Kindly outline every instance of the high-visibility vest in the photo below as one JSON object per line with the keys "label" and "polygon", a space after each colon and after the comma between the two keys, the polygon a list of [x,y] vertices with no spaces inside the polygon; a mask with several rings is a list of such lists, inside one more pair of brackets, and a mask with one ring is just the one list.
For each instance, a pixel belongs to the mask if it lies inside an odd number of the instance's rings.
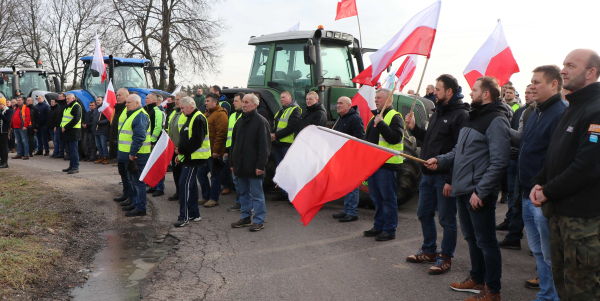
{"label": "high-visibility vest", "polygon": [[164,112],[157,106],[156,106],[152,109],[154,109],[155,117],[155,123],[153,131],[151,134],[151,142],[156,143],[161,133],[164,126],[165,116],[164,117]]}
{"label": "high-visibility vest", "polygon": [[227,148],[231,146],[232,140],[232,135],[233,129],[238,119],[242,116],[242,112],[234,112],[229,118],[228,130],[227,137],[226,146]]}
{"label": "high-visibility vest", "polygon": [[[276,132],[277,131],[279,131],[287,127],[289,119],[290,116],[294,109],[298,108],[302,112],[301,108],[297,106],[292,106],[284,111],[282,115],[277,124]],[[289,143],[293,143],[295,135],[294,133],[293,133],[289,135],[278,140],[281,142]],[[277,119],[281,111],[278,111],[274,118]]]}
{"label": "high-visibility vest", "polygon": [[[182,127],[186,123],[187,119],[187,118],[183,112],[180,112],[180,115],[178,121],[178,132],[180,132]],[[177,112],[178,111],[173,111],[170,115],[168,119],[167,128],[167,133],[169,130],[169,128],[172,120]]]}
{"label": "high-visibility vest", "polygon": [[[76,106],[80,106],[80,110],[81,108],[80,104],[76,102],[75,103],[73,106],[69,106],[64,109],[63,116],[60,127],[62,128],[71,121],[74,117],[71,113],[72,108]],[[81,128],[81,118],[82,120],[81,116],[78,122],[73,128]],[[83,111],[81,110],[81,114],[83,117]]]}
{"label": "high-visibility vest", "polygon": [[[391,144],[385,141],[385,140],[380,133],[379,138],[378,145],[395,150],[400,152],[403,151],[403,137],[401,138],[400,143],[396,144]],[[397,114],[402,120],[402,115],[398,112],[392,109],[385,114],[383,121],[389,126],[393,118]],[[393,156],[388,160],[384,163],[393,164],[403,164],[403,157],[399,156]],[[373,116],[371,119],[375,118]]]}
{"label": "high-visibility vest", "polygon": [[[132,123],[136,116],[142,113],[149,117],[148,113],[143,109],[139,109],[128,117],[125,111],[121,116],[125,116],[122,127],[119,129],[118,142],[118,151],[129,153],[131,149],[131,145],[133,141],[133,134]],[[150,125],[146,130],[146,136],[144,141],[141,147],[138,152],[138,154],[147,154],[151,153],[151,142]],[[120,117],[119,122],[121,122],[122,117]]]}
{"label": "high-visibility vest", "polygon": [[518,103],[516,103],[512,105],[511,108],[513,111],[514,112],[520,108],[520,104]]}
{"label": "high-visibility vest", "polygon": [[[206,135],[202,143],[200,148],[199,148],[191,154],[191,160],[204,159],[208,159],[211,155],[211,150],[210,145],[209,134],[208,123],[205,116],[201,113],[198,110],[191,118],[189,125],[188,138],[192,140],[192,134],[193,124],[197,118],[203,118],[206,123]],[[185,156],[180,154],[178,157],[180,162],[183,162]]]}

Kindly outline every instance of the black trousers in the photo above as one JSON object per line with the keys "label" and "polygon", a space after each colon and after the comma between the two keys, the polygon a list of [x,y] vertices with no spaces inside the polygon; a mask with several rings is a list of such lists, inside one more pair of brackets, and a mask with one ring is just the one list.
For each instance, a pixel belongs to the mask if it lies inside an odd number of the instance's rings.
{"label": "black trousers", "polygon": [[8,151],[9,151],[8,147],[9,142],[8,133],[0,133],[0,165],[6,164],[8,161]]}
{"label": "black trousers", "polygon": [[32,154],[37,148],[37,142],[35,139],[35,132],[33,128],[32,127],[28,127],[27,131],[29,147],[29,154],[24,154],[24,156],[28,156]]}
{"label": "black trousers", "polygon": [[172,158],[172,160],[171,164],[173,167],[173,176],[175,184],[176,190],[176,194],[179,194],[179,181],[181,176],[182,170],[182,165],[180,164],[175,164],[175,159],[177,155],[175,153]]}
{"label": "black trousers", "polygon": [[84,144],[85,156],[90,159],[96,159],[97,157],[97,148],[95,142],[95,138],[94,136],[91,132],[87,133],[87,131],[84,135],[84,140],[83,138]]}

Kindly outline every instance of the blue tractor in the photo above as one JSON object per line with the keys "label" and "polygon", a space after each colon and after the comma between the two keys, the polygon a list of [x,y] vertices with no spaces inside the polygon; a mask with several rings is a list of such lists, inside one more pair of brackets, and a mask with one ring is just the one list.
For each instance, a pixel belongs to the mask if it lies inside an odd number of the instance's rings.
{"label": "blue tractor", "polygon": [[146,59],[128,58],[117,58],[112,56],[105,56],[104,60],[107,66],[107,79],[103,83],[101,79],[101,74],[91,69],[92,56],[82,57],[80,60],[84,63],[82,80],[81,81],[82,90],[73,90],[66,92],[73,94],[82,102],[85,107],[86,111],[89,110],[89,103],[95,100],[96,97],[105,95],[108,84],[108,79],[112,79],[113,85],[115,92],[121,88],[125,88],[130,92],[137,92],[140,96],[142,100],[142,104],[145,105],[145,99],[148,94],[153,93],[161,95],[165,98],[171,94],[162,90],[152,89],[149,87],[146,75],[150,71],[159,69],[165,73],[166,66],[158,67],[154,67],[150,66],[150,61]]}

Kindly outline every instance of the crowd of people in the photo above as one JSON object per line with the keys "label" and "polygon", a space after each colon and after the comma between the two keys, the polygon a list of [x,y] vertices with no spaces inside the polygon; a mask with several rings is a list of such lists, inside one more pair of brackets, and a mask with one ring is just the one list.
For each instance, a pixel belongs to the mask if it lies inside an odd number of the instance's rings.
{"label": "crowd of people", "polygon": [[[374,117],[365,126],[357,108],[348,96],[337,99],[337,116],[333,129],[359,139],[401,152],[406,127],[420,143],[423,175],[419,188],[418,216],[424,239],[418,252],[405,258],[410,263],[432,263],[427,272],[432,275],[444,274],[451,269],[457,243],[458,220],[469,250],[471,271],[464,281],[449,284],[453,290],[476,293],[466,301],[501,300],[502,258],[500,248],[520,250],[524,228],[532,255],[536,260],[538,278],[524,281],[527,287],[540,289],[537,300],[600,300],[600,204],[597,192],[600,187],[600,82],[600,57],[595,51],[579,49],[565,57],[563,70],[554,65],[539,66],[532,71],[531,83],[525,88],[525,105],[521,104],[516,88],[510,82],[501,87],[493,77],[480,77],[472,88],[470,105],[463,101],[462,89],[453,75],[444,74],[426,88],[426,97],[436,104],[427,126],[417,124],[413,112],[403,117],[388,100],[393,92],[383,88],[376,92]],[[19,98],[9,103],[0,97],[0,167],[6,169],[9,137],[16,140],[17,154],[13,159],[29,159],[33,154],[49,156],[47,132],[55,144],[52,157],[59,158],[69,155],[70,166],[62,171],[72,174],[79,170],[78,140],[84,140],[83,157],[106,165],[111,152],[116,158],[122,185],[122,195],[114,198],[128,217],[146,215],[146,195],[164,196],[164,177],[156,187],[146,187],[140,178],[154,145],[165,132],[175,146],[170,167],[177,191],[167,200],[179,202],[180,212],[174,227],[182,227],[201,220],[200,207],[218,207],[220,196],[237,190],[236,203],[227,209],[241,212],[240,219],[230,225],[234,228],[247,227],[254,232],[264,229],[266,210],[263,185],[271,152],[279,165],[301,130],[310,125],[326,126],[327,113],[316,92],[308,92],[304,111],[287,91],[281,93],[281,109],[273,116],[258,93],[237,93],[231,102],[217,85],[206,96],[200,88],[192,98],[183,91],[168,99],[166,108],[161,108],[161,95],[149,94],[143,108],[140,96],[123,88],[116,92],[117,103],[112,118],[106,118],[98,109],[104,101],[100,96],[87,112],[73,94],[62,95],[48,106],[42,96],[34,107],[32,98]],[[393,156],[367,179],[369,195],[375,206],[374,226],[362,234],[378,241],[395,240],[398,223],[397,184],[403,157]],[[358,186],[344,197],[344,211],[332,215],[341,222],[358,221]],[[509,203],[504,222],[496,224],[496,203]],[[442,231],[441,247],[437,246],[436,210]],[[274,201],[290,201],[287,193],[281,188]],[[508,229],[506,237],[499,242],[495,232]]]}

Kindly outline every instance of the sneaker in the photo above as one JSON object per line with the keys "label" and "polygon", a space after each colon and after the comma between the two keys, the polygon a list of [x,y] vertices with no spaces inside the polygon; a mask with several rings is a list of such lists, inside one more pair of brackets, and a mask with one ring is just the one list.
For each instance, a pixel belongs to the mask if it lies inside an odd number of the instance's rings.
{"label": "sneaker", "polygon": [[363,235],[366,237],[374,237],[383,232],[381,231],[376,230],[373,228],[369,230],[363,232]]}
{"label": "sneaker", "polygon": [[505,238],[504,240],[498,243],[498,246],[503,249],[520,250],[521,250],[521,244],[520,240],[516,240],[512,241]]}
{"label": "sneaker", "polygon": [[230,189],[228,188],[226,188],[222,190],[221,195],[226,195],[230,194]]}
{"label": "sneaker", "polygon": [[421,249],[418,250],[417,254],[406,257],[406,261],[408,262],[415,263],[431,263],[436,262],[436,255],[433,253],[429,253],[425,252]]}
{"label": "sneaker", "polygon": [[214,207],[219,205],[219,203],[218,202],[213,200],[210,200],[204,204],[204,207]]}
{"label": "sneaker", "polygon": [[501,301],[501,298],[500,293],[494,294],[491,293],[486,285],[483,290],[475,296],[474,296],[470,298],[464,300],[466,301]]}
{"label": "sneaker", "polygon": [[241,219],[236,222],[235,222],[231,224],[232,228],[238,228],[247,227],[253,225],[250,217],[246,217],[248,218]]}
{"label": "sneaker", "polygon": [[451,268],[452,263],[451,258],[446,255],[440,254],[438,254],[435,265],[431,267],[430,267],[428,271],[428,274],[433,275],[437,275],[442,274],[448,272]]}
{"label": "sneaker", "polygon": [[395,239],[397,237],[387,234],[389,233],[383,232],[382,231],[379,235],[375,236],[375,240],[378,241],[387,241]]}
{"label": "sneaker", "polygon": [[68,167],[68,168],[62,170],[62,172],[68,172],[73,169],[71,168],[73,167]]}
{"label": "sneaker", "polygon": [[263,229],[264,229],[264,225],[262,224],[253,224],[249,227],[249,231],[253,232],[257,232]]}
{"label": "sneaker", "polygon": [[172,196],[168,198],[168,201],[179,201],[179,196],[177,193]]}
{"label": "sneaker", "polygon": [[208,200],[202,199],[201,199],[198,201],[199,205],[203,205],[208,202]]}
{"label": "sneaker", "polygon": [[335,214],[332,215],[333,218],[338,219],[345,217],[347,215],[343,212]]}
{"label": "sneaker", "polygon": [[178,227],[185,227],[190,222],[182,220],[179,220],[173,224],[175,225],[173,226]]}
{"label": "sneaker", "polygon": [[496,231],[506,231],[508,230],[509,222],[506,218],[504,221],[496,226]]}
{"label": "sneaker", "polygon": [[525,287],[531,289],[540,289],[539,282],[539,278],[537,277],[534,279],[530,280],[526,280],[525,283]]}
{"label": "sneaker", "polygon": [[199,217],[193,218],[190,219],[190,221],[194,222],[198,222],[202,220],[200,216]]}
{"label": "sneaker", "polygon": [[8,168],[8,164],[7,163],[3,163],[5,164],[0,165],[0,168]]}
{"label": "sneaker", "polygon": [[241,204],[237,204],[237,203],[227,209],[227,211],[240,211],[241,209]]}
{"label": "sneaker", "polygon": [[450,286],[451,289],[456,291],[467,292],[478,294],[483,290],[485,290],[485,285],[483,284],[476,284],[473,279],[469,276],[464,281],[457,283],[451,283]]}
{"label": "sneaker", "polygon": [[68,174],[74,174],[79,172],[78,168],[75,168],[71,169],[71,170],[66,173]]}

